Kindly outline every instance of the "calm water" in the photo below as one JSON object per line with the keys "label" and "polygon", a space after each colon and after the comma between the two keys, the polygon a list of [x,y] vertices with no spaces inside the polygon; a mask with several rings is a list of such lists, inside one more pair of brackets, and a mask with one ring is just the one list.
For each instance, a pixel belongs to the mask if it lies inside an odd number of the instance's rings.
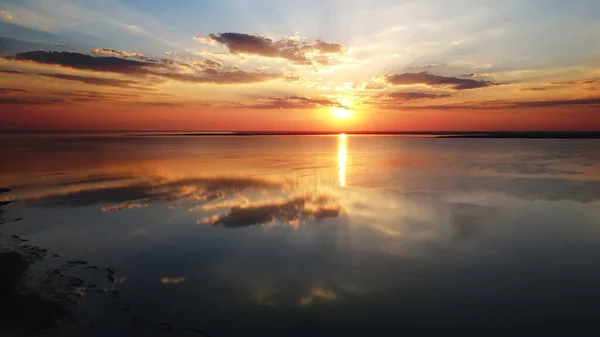
{"label": "calm water", "polygon": [[[97,336],[200,335],[198,328],[214,336],[415,336],[456,333],[484,335],[529,335],[534,332],[586,335],[596,329],[600,311],[600,140],[419,139],[415,138],[355,136],[180,137],[80,136],[28,136],[1,136],[0,187],[11,188],[0,199],[13,202],[3,207],[6,219],[24,218],[1,226],[0,232],[17,235],[61,257],[39,261],[40,268],[79,259],[100,269],[73,268],[71,272],[88,282],[119,292],[110,299],[80,288],[76,313],[77,327]],[[99,272],[106,266],[115,271],[113,278]],[[53,333],[69,334],[68,328]]]}

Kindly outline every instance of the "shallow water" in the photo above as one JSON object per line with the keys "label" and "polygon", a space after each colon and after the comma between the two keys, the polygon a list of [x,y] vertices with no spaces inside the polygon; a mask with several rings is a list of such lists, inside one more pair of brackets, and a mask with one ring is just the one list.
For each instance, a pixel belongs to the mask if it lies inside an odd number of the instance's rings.
{"label": "shallow water", "polygon": [[[110,283],[119,293],[118,299],[98,298],[82,290],[75,316],[84,321],[101,322],[84,327],[97,335],[126,336],[145,330],[159,335],[198,334],[197,328],[213,336],[388,336],[451,333],[476,334],[591,333],[600,312],[600,140],[443,139],[372,136],[300,136],[206,137],[94,135],[19,135],[1,136],[0,186],[12,190],[0,196],[0,201],[14,201],[3,207],[5,219],[24,218],[1,225],[0,232],[17,235],[65,260],[87,260],[87,266],[108,266],[116,272]],[[74,333],[66,327],[52,334]]]}

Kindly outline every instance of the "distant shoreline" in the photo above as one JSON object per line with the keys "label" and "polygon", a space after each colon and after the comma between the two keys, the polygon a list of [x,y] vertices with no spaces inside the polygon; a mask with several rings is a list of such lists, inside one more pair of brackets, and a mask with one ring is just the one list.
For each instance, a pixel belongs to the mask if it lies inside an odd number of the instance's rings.
{"label": "distant shoreline", "polygon": [[111,131],[43,131],[25,130],[21,131],[5,130],[0,130],[0,135],[34,135],[38,134],[45,135],[117,135],[133,137],[165,137],[169,136],[188,137],[241,136],[321,136],[345,134],[350,135],[381,136],[406,136],[436,138],[478,138],[507,139],[519,138],[530,139],[600,139],[600,131],[456,131],[452,132],[442,131],[381,131],[377,132],[363,131],[346,132],[342,131],[317,132],[299,131],[225,131],[221,132],[175,131],[137,131],[133,130]]}
{"label": "distant shoreline", "polygon": [[210,133],[150,133],[132,134],[128,136],[144,137],[159,136],[201,137],[222,136],[308,136],[337,135],[341,134],[352,135],[379,136],[413,136],[417,137],[421,136],[431,138],[493,138],[497,139],[501,138],[550,139],[600,139],[600,132],[455,132],[358,132],[228,132],[220,133],[212,132]]}

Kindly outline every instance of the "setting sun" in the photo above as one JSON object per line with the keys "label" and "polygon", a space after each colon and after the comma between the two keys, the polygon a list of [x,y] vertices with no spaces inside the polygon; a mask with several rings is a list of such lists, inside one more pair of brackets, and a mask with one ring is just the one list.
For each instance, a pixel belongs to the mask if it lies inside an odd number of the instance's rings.
{"label": "setting sun", "polygon": [[348,109],[340,108],[336,107],[332,107],[330,110],[332,116],[336,119],[338,119],[343,120],[348,119],[353,116],[353,111]]}

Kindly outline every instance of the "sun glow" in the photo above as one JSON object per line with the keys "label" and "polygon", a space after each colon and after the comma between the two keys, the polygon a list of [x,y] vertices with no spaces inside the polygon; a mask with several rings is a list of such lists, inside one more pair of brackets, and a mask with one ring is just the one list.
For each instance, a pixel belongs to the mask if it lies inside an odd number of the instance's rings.
{"label": "sun glow", "polygon": [[331,107],[331,115],[336,119],[345,120],[351,118],[353,115],[353,111],[348,109],[335,107]]}

